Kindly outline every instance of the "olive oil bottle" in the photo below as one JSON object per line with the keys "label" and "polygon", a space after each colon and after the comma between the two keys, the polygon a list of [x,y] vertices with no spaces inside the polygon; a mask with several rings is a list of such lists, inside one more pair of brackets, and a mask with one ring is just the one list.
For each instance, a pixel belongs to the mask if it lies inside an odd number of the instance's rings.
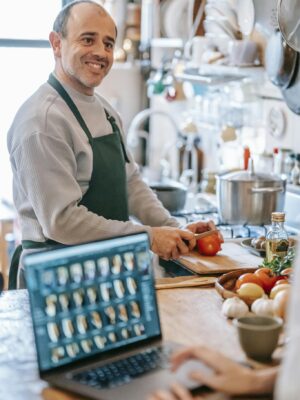
{"label": "olive oil bottle", "polygon": [[277,256],[281,258],[285,257],[287,255],[288,251],[289,244],[288,235],[284,227],[285,217],[285,213],[281,212],[273,212],[271,216],[272,225],[267,233],[266,238],[266,257],[268,262],[270,262]]}

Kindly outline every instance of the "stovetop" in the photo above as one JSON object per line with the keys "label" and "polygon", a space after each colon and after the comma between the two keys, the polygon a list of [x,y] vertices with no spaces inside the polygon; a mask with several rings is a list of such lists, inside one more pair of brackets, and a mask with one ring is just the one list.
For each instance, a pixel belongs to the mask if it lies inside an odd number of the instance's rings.
{"label": "stovetop", "polygon": [[[252,238],[261,236],[265,236],[270,226],[264,224],[260,225],[242,224],[226,224],[221,222],[217,209],[213,203],[205,199],[201,199],[200,206],[199,206],[193,210],[184,210],[172,213],[173,216],[177,218],[182,225],[196,221],[207,220],[212,220],[223,235],[224,239],[247,238]],[[300,233],[288,218],[292,211],[286,211],[288,224],[285,227],[289,235],[296,235]]]}
{"label": "stovetop", "polygon": [[196,211],[188,212],[184,211],[171,214],[176,217],[183,225],[189,223],[197,221],[206,220],[212,220],[223,235],[224,239],[245,238],[254,237],[265,236],[269,227],[269,225],[230,224],[225,224],[221,222],[218,214],[216,209],[213,209],[205,211]]}
{"label": "stovetop", "polygon": [[[252,238],[262,236],[266,236],[267,231],[271,225],[247,225],[249,224],[240,225],[222,224],[220,220],[217,209],[214,204],[205,200],[201,207],[191,211],[184,210],[180,212],[173,213],[172,215],[178,219],[181,224],[185,225],[185,224],[201,220],[212,220],[221,232],[225,240],[227,239],[248,238]],[[159,263],[166,271],[169,276],[177,276],[196,275],[195,273],[189,270],[180,264],[173,260],[167,261],[160,259]],[[299,234],[299,230],[295,229],[292,225],[285,226],[289,236],[294,236]]]}

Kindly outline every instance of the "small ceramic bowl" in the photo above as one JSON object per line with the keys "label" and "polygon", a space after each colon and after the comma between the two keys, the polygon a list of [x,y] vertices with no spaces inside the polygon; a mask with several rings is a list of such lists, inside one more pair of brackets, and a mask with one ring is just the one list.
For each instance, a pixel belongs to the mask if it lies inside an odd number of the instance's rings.
{"label": "small ceramic bowl", "polygon": [[274,317],[246,316],[234,320],[233,323],[237,327],[239,339],[242,348],[248,357],[261,362],[267,362],[271,360],[272,354],[277,346],[280,332],[281,332],[283,322],[280,318]]}

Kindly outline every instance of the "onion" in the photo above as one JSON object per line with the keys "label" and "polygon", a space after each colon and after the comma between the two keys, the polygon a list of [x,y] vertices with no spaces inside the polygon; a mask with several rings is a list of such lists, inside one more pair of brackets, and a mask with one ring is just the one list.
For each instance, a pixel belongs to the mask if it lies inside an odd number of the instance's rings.
{"label": "onion", "polygon": [[289,296],[290,290],[283,290],[279,292],[278,292],[275,297],[273,301],[273,310],[275,315],[283,319],[285,319],[287,315],[287,307],[289,299]]}
{"label": "onion", "polygon": [[257,284],[249,282],[250,283],[245,283],[241,285],[241,286],[237,291],[241,299],[249,299],[254,301],[256,299],[261,297],[265,294],[263,289],[262,288],[262,287]]}
{"label": "onion", "polygon": [[285,284],[280,284],[275,286],[271,289],[270,296],[271,299],[274,299],[280,291],[285,290],[289,290],[291,285],[287,283]]}

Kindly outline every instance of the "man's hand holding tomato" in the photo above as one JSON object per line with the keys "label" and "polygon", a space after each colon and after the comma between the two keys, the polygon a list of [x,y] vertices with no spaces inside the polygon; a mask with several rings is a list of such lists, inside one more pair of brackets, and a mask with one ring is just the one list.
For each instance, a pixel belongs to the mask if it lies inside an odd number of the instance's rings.
{"label": "man's hand holding tomato", "polygon": [[[196,240],[193,234],[200,233],[216,229],[215,224],[211,221],[199,221],[188,225],[182,229],[170,227],[152,227],[152,236],[151,249],[162,258],[167,260],[172,259],[176,259],[192,250],[196,247]],[[223,242],[223,236],[218,232],[215,237],[219,238],[218,241],[219,244]]]}
{"label": "man's hand holding tomato", "polygon": [[[221,250],[221,245],[224,241],[223,237],[219,231],[203,238],[199,239],[193,244],[193,249],[197,244],[197,248],[200,254],[210,256],[214,256],[217,252]],[[212,230],[216,230],[216,227],[213,221],[209,221],[205,222],[200,220],[199,222],[193,223],[186,226],[186,228],[190,230],[194,233],[201,233]],[[190,241],[190,245],[192,244]]]}

